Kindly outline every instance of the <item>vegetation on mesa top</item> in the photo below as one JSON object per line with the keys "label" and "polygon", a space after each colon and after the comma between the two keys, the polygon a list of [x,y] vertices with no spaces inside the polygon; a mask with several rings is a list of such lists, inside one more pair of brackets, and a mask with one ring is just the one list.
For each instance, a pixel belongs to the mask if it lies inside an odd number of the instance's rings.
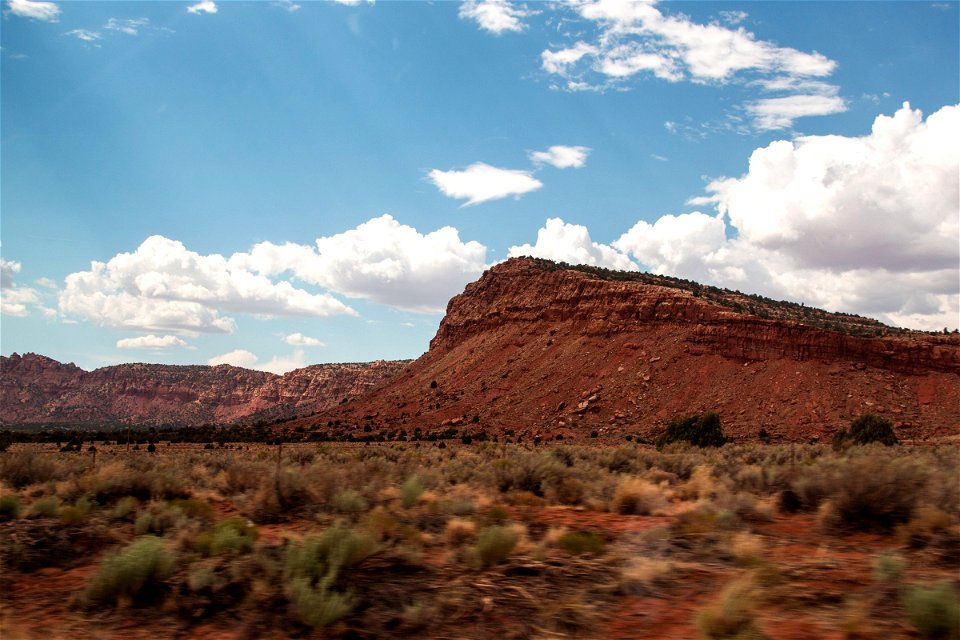
{"label": "vegetation on mesa top", "polygon": [[588,265],[575,265],[533,257],[525,257],[539,269],[546,272],[569,270],[585,273],[601,280],[634,282],[689,291],[695,296],[730,309],[738,313],[752,315],[766,319],[795,321],[807,325],[859,337],[876,337],[913,334],[935,335],[939,332],[926,332],[888,326],[876,320],[852,314],[830,312],[814,307],[808,307],[801,303],[775,300],[764,296],[706,285],[691,280],[642,272],[619,271]]}

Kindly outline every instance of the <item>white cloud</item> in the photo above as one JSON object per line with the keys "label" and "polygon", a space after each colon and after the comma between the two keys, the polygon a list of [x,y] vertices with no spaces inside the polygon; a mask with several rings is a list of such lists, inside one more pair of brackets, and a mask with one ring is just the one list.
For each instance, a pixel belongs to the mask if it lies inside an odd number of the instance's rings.
{"label": "white cloud", "polygon": [[738,178],[725,178],[708,184],[709,197],[693,199],[696,204],[716,203],[719,216],[709,216],[699,212],[661,218],[653,224],[639,222],[612,245],[630,254],[653,271],[805,302],[832,310],[856,312],[906,326],[928,329],[957,326],[960,306],[957,284],[960,279],[960,185],[960,154],[954,142],[960,138],[960,106],[946,106],[923,121],[922,114],[906,105],[892,116],[877,116],[870,134],[861,137],[811,136],[776,142],[752,152],[748,173]]}
{"label": "white cloud", "polygon": [[845,110],[845,102],[836,96],[837,87],[817,78],[825,78],[833,73],[837,63],[818,52],[804,52],[760,39],[738,25],[747,15],[742,12],[720,12],[727,26],[714,22],[702,25],[682,14],[668,15],[660,11],[654,2],[631,2],[620,0],[587,0],[559,6],[574,10],[580,19],[593,24],[599,34],[591,41],[579,33],[576,42],[545,50],[540,54],[543,71],[564,78],[568,90],[623,88],[634,79],[650,76],[671,82],[687,81],[720,84],[753,80],[756,87],[769,92],[801,93],[758,101],[748,106],[748,112],[755,116],[758,129],[789,127],[795,117],[830,114]]}
{"label": "white cloud", "polygon": [[[448,226],[423,235],[412,227],[401,224],[386,213],[344,233],[316,239],[316,254],[306,247],[289,253],[290,261],[287,266],[271,259],[262,259],[261,263],[275,270],[284,266],[292,270],[298,278],[324,287],[347,296],[365,298],[377,303],[417,312],[441,312],[450,298],[483,272],[486,261],[486,247],[474,241],[461,242],[457,230]],[[259,252],[261,256],[273,254],[272,249],[266,247]],[[257,254],[257,246],[252,253]]]}
{"label": "white cloud", "polygon": [[508,31],[513,32],[520,32],[526,27],[521,19],[530,15],[530,12],[511,3],[506,0],[467,0],[460,5],[459,14],[460,19],[473,19],[482,29],[498,35]]}
{"label": "white cloud", "polygon": [[85,42],[94,42],[101,39],[101,33],[85,29],[74,29],[63,34],[74,37]]}
{"label": "white cloud", "polygon": [[214,14],[218,12],[218,8],[216,4],[213,0],[201,0],[201,1],[187,7],[187,12],[194,14],[206,13],[210,14]]}
{"label": "white cloud", "polygon": [[131,338],[119,339],[116,344],[116,348],[127,349],[140,349],[159,350],[174,347],[187,348],[190,346],[185,341],[178,337],[173,335],[167,335],[159,336],[152,334]]}
{"label": "white cloud", "polygon": [[234,327],[233,319],[219,315],[221,311],[268,315],[292,315],[325,316],[339,314],[356,314],[353,310],[328,294],[315,294],[295,287],[288,281],[273,281],[217,254],[204,256],[186,249],[182,243],[159,236],[152,236],[144,241],[135,252],[119,254],[106,263],[94,261],[89,271],[67,275],[65,288],[60,292],[60,308],[63,313],[78,316],[106,326],[176,332],[231,332]]}
{"label": "white cloud", "polygon": [[737,10],[735,11],[720,11],[719,14],[724,23],[734,26],[737,25],[744,21],[749,16],[746,12]]}
{"label": "white cloud", "polygon": [[10,12],[17,16],[50,22],[58,22],[61,10],[57,4],[53,2],[30,0],[8,0],[7,3]]}
{"label": "white cloud", "polygon": [[838,96],[815,95],[796,95],[774,98],[761,99],[747,105],[746,110],[754,119],[756,128],[763,130],[769,130],[789,128],[793,125],[794,120],[800,117],[829,115],[846,111],[846,101]]}
{"label": "white cloud", "polygon": [[301,333],[297,332],[285,336],[283,341],[292,346],[315,347],[322,347],[326,346],[325,343],[315,338],[306,336]]}
{"label": "white cloud", "polygon": [[30,315],[30,307],[35,308],[48,317],[50,310],[43,306],[39,292],[33,288],[17,286],[15,282],[15,275],[21,271],[22,267],[21,263],[0,258],[0,314],[15,317],[25,317]]}
{"label": "white cloud", "polygon": [[582,264],[620,270],[637,270],[637,266],[623,253],[607,245],[593,242],[586,227],[580,225],[568,224],[559,218],[550,218],[538,232],[536,245],[525,244],[511,247],[508,251],[508,257],[532,256],[573,264]]}
{"label": "white cloud", "polygon": [[297,4],[291,0],[273,0],[270,4],[275,7],[285,10],[291,13],[298,11],[301,7],[301,5]]}
{"label": "white cloud", "polygon": [[21,263],[4,259],[5,258],[0,257],[0,288],[6,289],[14,287],[15,275],[21,271],[22,267]]}
{"label": "white cloud", "polygon": [[103,28],[110,31],[114,31],[133,36],[138,35],[139,30],[149,25],[149,19],[145,18],[129,19],[125,19],[109,18],[107,22],[104,24]]}
{"label": "white cloud", "polygon": [[600,52],[600,48],[582,41],[577,43],[573,46],[555,51],[545,50],[541,53],[542,66],[547,72],[555,74],[565,75],[569,72],[570,68],[586,56],[597,56]]}
{"label": "white cloud", "polygon": [[371,5],[375,3],[375,0],[333,0],[337,4],[348,6],[357,6],[365,2]]}
{"label": "white cloud", "polygon": [[238,367],[247,368],[252,368],[256,363],[258,359],[256,355],[247,350],[241,349],[237,349],[208,359],[207,364],[211,366],[221,365],[225,364]]}
{"label": "white cloud", "polygon": [[445,171],[434,169],[429,172],[428,177],[440,191],[449,197],[468,200],[463,206],[470,206],[511,196],[518,197],[541,188],[543,184],[531,175],[530,171],[504,169],[491,166],[478,161],[462,171],[453,170]]}
{"label": "white cloud", "polygon": [[584,146],[573,146],[555,145],[550,147],[545,151],[534,151],[529,154],[531,161],[539,165],[548,164],[560,169],[571,168],[580,168],[584,166],[591,149]]}
{"label": "white cloud", "polygon": [[214,366],[226,364],[238,367],[268,372],[280,375],[307,365],[304,352],[296,349],[290,356],[275,356],[265,363],[261,363],[255,354],[247,350],[239,349],[208,359],[208,365]]}

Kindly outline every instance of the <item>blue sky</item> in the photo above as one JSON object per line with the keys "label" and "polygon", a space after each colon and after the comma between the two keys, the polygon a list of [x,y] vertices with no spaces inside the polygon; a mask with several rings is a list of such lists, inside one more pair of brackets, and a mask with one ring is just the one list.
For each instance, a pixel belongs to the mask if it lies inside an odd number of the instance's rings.
{"label": "blue sky", "polygon": [[643,269],[873,317],[895,325],[926,329],[958,325],[958,181],[960,44],[958,2],[527,3],[487,0],[464,2],[44,2],[8,0],[3,3],[0,230],[3,273],[1,353],[35,351],[88,368],[123,362],[228,363],[280,371],[312,363],[414,357],[425,351],[448,299],[497,260],[524,254],[625,269]]}

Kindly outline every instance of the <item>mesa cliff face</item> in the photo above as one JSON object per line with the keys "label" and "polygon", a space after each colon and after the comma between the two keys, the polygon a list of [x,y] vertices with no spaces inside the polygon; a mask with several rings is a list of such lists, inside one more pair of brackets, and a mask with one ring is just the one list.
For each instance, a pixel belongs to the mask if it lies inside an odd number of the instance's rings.
{"label": "mesa cliff face", "polygon": [[880,413],[893,421],[902,439],[960,435],[960,337],[902,332],[856,316],[835,314],[655,276],[631,276],[586,269],[568,269],[542,260],[512,259],[494,267],[452,300],[428,352],[377,392],[324,415],[349,424],[371,414],[384,427],[435,429],[451,425],[496,432],[510,429],[549,437],[611,432],[653,435],[674,417],[704,410],[720,411],[726,431],[740,437],[755,437],[759,429],[788,440],[827,437],[861,413]]}
{"label": "mesa cliff face", "polygon": [[226,424],[293,417],[323,410],[365,393],[406,366],[407,361],[379,361],[371,363],[315,365],[289,372],[283,376],[225,365],[213,366],[184,366],[141,364],[116,365],[87,372],[72,364],[66,364],[37,354],[13,355],[9,358],[0,356],[0,424],[125,424],[195,426],[203,424]]}

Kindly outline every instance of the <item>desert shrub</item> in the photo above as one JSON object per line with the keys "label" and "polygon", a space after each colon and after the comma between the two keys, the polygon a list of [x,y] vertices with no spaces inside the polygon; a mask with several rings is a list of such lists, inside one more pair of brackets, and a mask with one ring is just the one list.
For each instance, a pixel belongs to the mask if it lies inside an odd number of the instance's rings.
{"label": "desert shrub", "polygon": [[704,638],[713,639],[734,638],[744,640],[754,638],[758,640],[763,637],[754,624],[754,614],[750,606],[756,598],[756,591],[753,579],[749,575],[731,582],[724,588],[717,599],[701,611],[697,618],[697,625]]}
{"label": "desert shrub", "polygon": [[135,498],[131,496],[126,496],[117,501],[111,514],[111,518],[115,520],[131,520],[135,517],[137,508],[139,501]]}
{"label": "desert shrub", "polygon": [[444,537],[449,544],[453,546],[459,546],[465,543],[471,539],[476,535],[476,524],[468,519],[455,517],[449,519],[445,526],[444,533]]}
{"label": "desert shrub", "polygon": [[876,558],[873,564],[873,576],[876,581],[882,583],[894,583],[900,580],[905,570],[905,563],[902,557],[898,555],[890,553],[883,553]]}
{"label": "desert shrub", "polygon": [[960,594],[954,586],[946,582],[932,586],[910,586],[904,590],[902,600],[910,620],[924,638],[954,640],[960,639]]}
{"label": "desert shrub", "polygon": [[910,546],[919,548],[927,545],[937,536],[941,534],[947,534],[954,520],[947,512],[935,507],[926,505],[918,508],[911,519],[897,528],[897,535],[900,541]]}
{"label": "desert shrub", "polygon": [[62,479],[65,471],[52,456],[43,455],[30,451],[21,451],[5,454],[0,463],[0,478],[17,489],[39,483]]}
{"label": "desert shrub", "polygon": [[213,511],[212,506],[208,503],[200,500],[192,499],[181,499],[173,499],[168,503],[169,507],[180,512],[186,517],[192,519],[209,520],[212,516]]}
{"label": "desert shrub", "polygon": [[368,509],[368,504],[364,497],[357,491],[352,489],[347,489],[337,493],[333,496],[332,503],[335,509],[341,513],[350,514],[356,514],[364,512]]}
{"label": "desert shrub", "polygon": [[509,458],[504,458],[493,461],[494,476],[497,488],[502,492],[515,491],[527,491],[539,497],[543,497],[548,487],[553,486],[566,476],[567,470],[566,466],[551,455],[529,454],[524,454]]}
{"label": "desert shrub", "polygon": [[0,496],[0,521],[5,520],[12,520],[20,517],[21,507],[19,496],[15,494],[9,494],[7,495]]}
{"label": "desert shrub", "polygon": [[569,553],[574,555],[593,554],[595,555],[603,552],[605,547],[605,541],[601,536],[594,532],[570,532],[565,534],[559,539],[559,546]]}
{"label": "desert shrub", "polygon": [[901,523],[908,522],[912,517],[922,493],[927,477],[927,471],[915,461],[907,458],[891,459],[870,456],[851,459],[840,468],[835,484],[835,493],[831,496],[829,508],[825,510],[824,524],[831,528],[886,531]]}
{"label": "desert shrub", "polygon": [[250,552],[259,535],[256,526],[241,517],[233,517],[217,523],[212,530],[199,534],[194,541],[194,549],[205,556],[236,555]]}
{"label": "desert shrub", "polygon": [[27,515],[29,517],[57,517],[59,510],[58,503],[56,497],[48,496],[37,500],[31,505]]}
{"label": "desert shrub", "polygon": [[706,412],[706,413],[679,418],[669,423],[665,432],[655,442],[657,448],[661,449],[666,445],[677,442],[685,442],[698,447],[720,447],[727,441],[722,431],[720,416],[715,412]]}
{"label": "desert shrub", "polygon": [[163,581],[172,574],[174,567],[174,558],[163,546],[159,538],[147,536],[138,539],[124,549],[104,559],[99,570],[92,577],[87,586],[85,594],[89,602],[107,604],[126,599],[136,602],[148,601],[161,590]]}
{"label": "desert shrub", "polygon": [[354,607],[354,598],[349,594],[334,591],[325,582],[314,586],[306,578],[299,578],[291,581],[287,587],[287,593],[296,616],[303,623],[313,627],[325,627],[348,615]]}
{"label": "desert shrub", "polygon": [[150,509],[139,514],[134,523],[134,528],[137,535],[152,534],[162,535],[181,526],[187,520],[182,512],[177,509],[170,508],[168,505],[154,505]]}
{"label": "desert shrub", "polygon": [[663,508],[665,504],[663,493],[659,487],[646,480],[632,477],[622,479],[615,491],[611,507],[614,512],[625,515],[651,515]]}
{"label": "desert shrub", "polygon": [[368,557],[376,550],[376,541],[368,534],[355,531],[340,521],[319,535],[310,535],[299,544],[290,545],[283,558],[283,574],[285,589],[295,614],[303,623],[317,627],[325,626],[350,613],[354,603],[353,595],[332,590],[340,571],[353,565]]}
{"label": "desert shrub", "polygon": [[367,533],[356,531],[342,522],[338,522],[320,534],[308,536],[299,544],[290,545],[284,557],[284,575],[287,580],[306,578],[312,583],[321,581],[331,573],[335,574],[341,569],[349,567],[368,557],[376,551],[377,546],[373,537]]}
{"label": "desert shrub", "polygon": [[864,414],[853,420],[848,430],[843,428],[835,434],[832,444],[834,449],[840,449],[852,445],[863,445],[873,443],[879,443],[888,446],[899,444],[899,440],[895,437],[892,422],[875,414]]}
{"label": "desert shrub", "polygon": [[401,502],[403,507],[408,509],[415,505],[419,499],[424,489],[422,481],[418,476],[415,475],[408,478],[401,487]]}
{"label": "desert shrub", "polygon": [[241,459],[231,457],[226,459],[226,465],[221,474],[217,477],[219,487],[226,495],[234,495],[247,492],[258,487],[265,477],[270,477],[269,468],[264,462]]}
{"label": "desert shrub", "polygon": [[504,526],[495,525],[486,528],[479,533],[476,550],[481,566],[488,567],[503,562],[511,553],[519,540],[519,535],[514,529]]}
{"label": "desert shrub", "polygon": [[88,497],[82,495],[75,503],[60,510],[59,515],[60,521],[64,524],[70,526],[78,525],[82,523],[92,507],[92,504]]}

